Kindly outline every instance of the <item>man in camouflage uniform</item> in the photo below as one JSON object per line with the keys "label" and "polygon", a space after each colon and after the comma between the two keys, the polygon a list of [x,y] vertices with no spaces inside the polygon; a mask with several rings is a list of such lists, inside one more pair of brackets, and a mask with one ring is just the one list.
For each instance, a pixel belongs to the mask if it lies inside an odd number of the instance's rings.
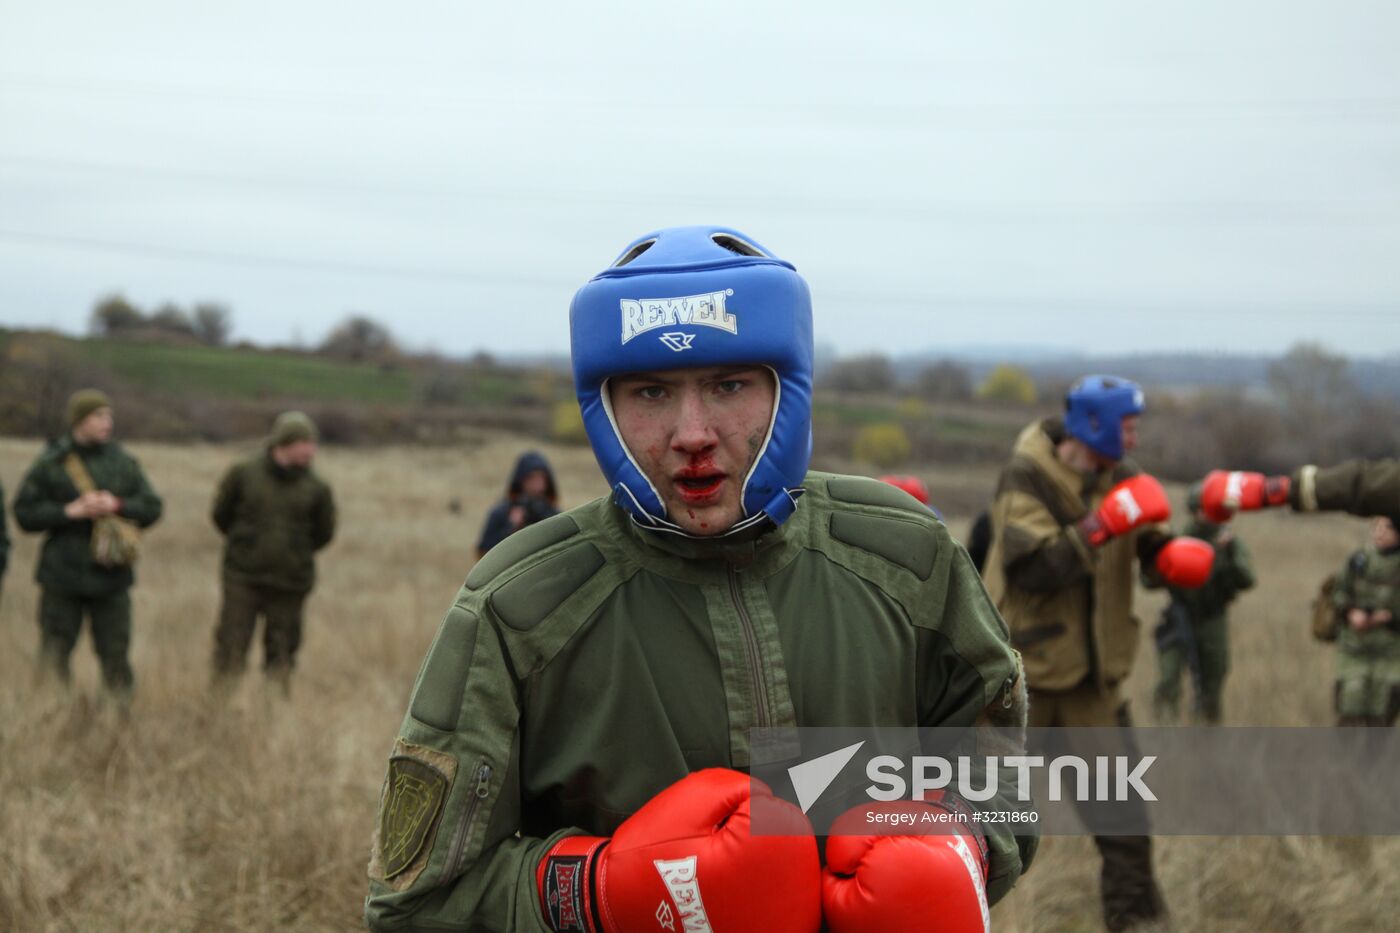
{"label": "man in camouflage uniform", "polygon": [[264,667],[266,675],[285,692],[289,691],[291,674],[302,633],[304,603],[315,581],[314,553],[330,543],[335,529],[336,512],[330,488],[311,468],[317,447],[318,432],[310,417],[300,412],[285,412],[277,418],[267,444],[258,455],[232,466],[222,479],[212,506],[211,520],[226,538],[222,574],[223,602],[215,635],[214,684],[219,691],[227,690],[246,667],[248,651],[259,614],[264,618]]}
{"label": "man in camouflage uniform", "polygon": [[[1212,544],[1216,553],[1209,580],[1200,588],[1167,587],[1171,599],[1155,632],[1160,676],[1154,692],[1154,709],[1159,722],[1173,723],[1178,719],[1182,674],[1189,669],[1195,692],[1195,717],[1204,722],[1217,725],[1221,719],[1223,686],[1229,667],[1228,607],[1240,593],[1255,586],[1255,578],[1247,548],[1227,525],[1211,522],[1201,509],[1201,483],[1191,486],[1187,504],[1192,516],[1183,534]],[[1145,586],[1161,587],[1157,574],[1143,574]]]}
{"label": "man in camouflage uniform", "polygon": [[[1000,475],[991,511],[991,544],[984,573],[987,590],[1010,627],[1012,645],[1021,650],[1029,689],[1029,724],[1034,727],[1107,727],[1131,725],[1126,701],[1120,693],[1137,651],[1138,623],[1132,612],[1135,561],[1165,581],[1184,587],[1203,583],[1210,563],[1209,546],[1187,538],[1173,538],[1161,524],[1170,513],[1163,487],[1126,456],[1136,445],[1138,419],[1144,408],[1143,391],[1133,382],[1113,376],[1088,376],[1075,383],[1066,399],[1066,416],[1031,423],[1018,437],[1012,459]],[[1094,837],[1103,858],[1102,889],[1104,920],[1110,930],[1122,930],[1160,916],[1165,910],[1153,873],[1150,837],[1105,834]]]}
{"label": "man in camouflage uniform", "polygon": [[[66,684],[70,678],[69,662],[86,614],[88,618],[106,689],[123,701],[129,698],[135,681],[128,658],[132,623],[129,591],[134,581],[132,566],[104,566],[95,559],[92,547],[94,520],[116,515],[146,529],[159,519],[163,506],[136,460],[111,439],[114,424],[111,402],[101,391],[83,390],[74,394],[67,405],[69,432],[41,453],[22,481],[14,502],[15,520],[24,531],[46,533],[35,577],[42,590],[39,610],[41,671],[51,672]],[[67,458],[77,458],[97,489],[80,493]]]}
{"label": "man in camouflage uniform", "polygon": [[1350,557],[1331,595],[1338,618],[1336,702],[1339,726],[1393,726],[1400,712],[1400,536],[1391,520],[1382,516],[1373,521],[1370,544]]}
{"label": "man in camouflage uniform", "polygon": [[[706,227],[663,230],[635,242],[576,295],[570,316],[575,384],[589,438],[614,494],[524,528],[494,547],[470,572],[427,654],[391,754],[372,853],[366,919],[374,930],[463,929],[541,933],[569,930],[609,933],[711,928],[726,933],[816,933],[823,910],[865,918],[833,929],[892,930],[884,911],[914,911],[926,922],[959,895],[985,906],[1003,896],[1031,861],[1035,840],[1002,823],[986,825],[986,848],[945,875],[925,860],[936,848],[913,842],[884,865],[898,890],[872,905],[856,890],[836,904],[822,892],[853,880],[820,865],[814,841],[748,833],[749,781],[742,773],[753,764],[750,731],[761,727],[1024,724],[1024,700],[1016,657],[965,553],[928,509],[897,489],[872,480],[810,472],[811,297],[793,267],[733,231]],[[687,846],[722,832],[730,846],[698,856]],[[875,857],[850,872],[880,889]],[[620,864],[639,839],[652,843],[644,863]],[[792,857],[766,858],[780,837]],[[690,323],[666,326],[668,307]]]}

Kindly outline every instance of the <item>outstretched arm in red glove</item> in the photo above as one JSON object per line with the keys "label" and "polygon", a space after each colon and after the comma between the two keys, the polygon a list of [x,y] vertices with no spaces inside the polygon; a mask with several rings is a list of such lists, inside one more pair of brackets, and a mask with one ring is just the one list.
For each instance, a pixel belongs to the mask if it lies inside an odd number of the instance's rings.
{"label": "outstretched arm in red glove", "polygon": [[[859,806],[842,815],[833,825],[826,847],[826,867],[821,888],[824,914],[830,933],[895,933],[918,930],[928,933],[986,933],[990,926],[985,887],[987,871],[986,845],[975,823],[958,821],[967,809],[938,802],[896,801]],[[891,826],[889,822],[874,823],[867,814],[904,815],[907,835],[841,835],[870,826]]]}
{"label": "outstretched arm in red glove", "polygon": [[1098,509],[1077,524],[1091,546],[1099,547],[1111,539],[1143,526],[1165,521],[1170,515],[1170,505],[1163,487],[1156,479],[1146,474],[1140,474],[1117,484],[1109,492]]}
{"label": "outstretched arm in red glove", "polygon": [[[690,774],[656,796],[622,824],[611,838],[572,836],[559,841],[538,864],[536,879],[546,924],[551,930],[590,933],[654,933],[666,930],[712,930],[721,933],[814,933],[820,928],[821,867],[811,826],[797,807],[773,797],[766,786],[753,782],[762,792],[751,800],[749,776],[726,769],[710,769]],[[792,824],[792,835],[755,835],[750,832],[751,809],[762,807],[767,826]]]}
{"label": "outstretched arm in red glove", "polygon": [[1237,510],[1249,511],[1288,504],[1291,485],[1291,478],[1285,475],[1269,476],[1255,472],[1227,471],[1216,470],[1207,474],[1202,484],[1201,509],[1211,521],[1218,523],[1228,521]]}

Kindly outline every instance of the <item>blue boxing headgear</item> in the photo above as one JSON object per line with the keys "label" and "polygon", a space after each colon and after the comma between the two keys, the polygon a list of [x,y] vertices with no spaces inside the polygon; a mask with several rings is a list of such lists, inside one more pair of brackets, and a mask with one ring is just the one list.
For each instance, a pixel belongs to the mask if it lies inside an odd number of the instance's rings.
{"label": "blue boxing headgear", "polygon": [[1065,428],[1071,436],[1081,441],[1097,454],[1111,460],[1120,460],[1124,455],[1123,439],[1121,423],[1125,417],[1141,414],[1145,408],[1144,392],[1137,383],[1113,376],[1085,376],[1072,386],[1066,398]]}
{"label": "blue boxing headgear", "polygon": [[776,376],[775,406],[768,435],[742,485],[742,517],[730,533],[768,520],[779,525],[793,513],[810,458],[813,345],[810,292],[793,267],[744,235],[725,227],[673,227],[646,235],[628,246],[614,263],[577,291],[570,309],[572,362],[576,390],[590,444],[618,502],[644,527],[686,533],[668,518],[662,499],[626,448],[613,418],[607,388],[609,378],[630,373],[739,364],[767,366]]}

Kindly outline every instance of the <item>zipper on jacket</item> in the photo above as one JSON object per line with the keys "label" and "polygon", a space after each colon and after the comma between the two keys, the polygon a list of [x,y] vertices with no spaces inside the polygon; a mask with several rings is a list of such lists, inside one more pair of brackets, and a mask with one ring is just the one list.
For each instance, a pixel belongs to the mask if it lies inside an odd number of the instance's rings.
{"label": "zipper on jacket", "polygon": [[744,605],[737,570],[732,565],[728,568],[731,597],[738,613],[745,642],[745,651],[758,704],[757,717],[757,727],[764,728],[770,725],[769,707],[770,702],[762,667],[762,658],[758,642],[751,619]]}
{"label": "zipper on jacket", "polygon": [[445,881],[460,874],[463,867],[460,863],[465,855],[466,845],[480,805],[489,796],[492,769],[488,761],[482,760],[475,774],[476,782],[466,815],[459,825],[454,835],[448,857],[444,864],[446,872],[443,879]]}

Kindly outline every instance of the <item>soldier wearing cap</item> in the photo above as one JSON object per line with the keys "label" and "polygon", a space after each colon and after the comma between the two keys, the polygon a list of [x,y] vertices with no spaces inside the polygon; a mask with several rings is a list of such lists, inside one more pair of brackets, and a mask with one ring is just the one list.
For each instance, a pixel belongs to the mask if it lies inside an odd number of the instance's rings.
{"label": "soldier wearing cap", "polygon": [[262,453],[229,468],[219,485],[211,513],[212,520],[226,540],[222,570],[223,602],[216,631],[213,664],[215,685],[226,690],[243,671],[258,617],[263,616],[264,671],[286,693],[301,638],[304,605],[315,579],[314,554],[332,540],[337,516],[330,488],[311,468],[317,449],[318,433],[314,422],[304,413],[292,411],[278,416]]}
{"label": "soldier wearing cap", "polygon": [[[41,673],[54,675],[65,684],[70,680],[70,657],[80,633],[84,616],[88,618],[106,689],[120,701],[129,701],[135,678],[128,658],[132,626],[130,589],[134,581],[135,529],[149,527],[161,517],[162,505],[136,459],[112,440],[114,425],[112,402],[103,392],[87,389],[74,393],[67,405],[68,431],[38,457],[22,481],[14,503],[15,520],[24,531],[46,533],[35,575],[41,589],[39,616]],[[102,546],[115,539],[119,546]]]}

